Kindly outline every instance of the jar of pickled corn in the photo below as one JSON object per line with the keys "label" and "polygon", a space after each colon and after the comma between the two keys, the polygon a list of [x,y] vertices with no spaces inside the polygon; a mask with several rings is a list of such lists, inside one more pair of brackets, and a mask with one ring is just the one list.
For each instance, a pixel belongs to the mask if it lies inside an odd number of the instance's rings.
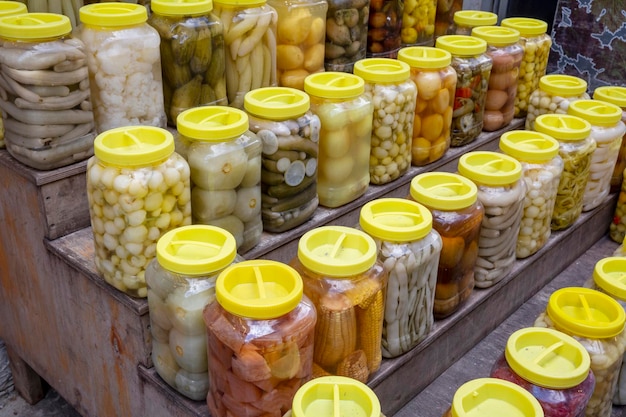
{"label": "jar of pickled corn", "polygon": [[326,71],[352,73],[354,63],[361,59],[366,58],[367,49],[370,0],[328,0],[325,41],[325,60],[324,65]]}
{"label": "jar of pickled corn", "polygon": [[451,146],[456,147],[468,144],[475,140],[483,129],[484,109],[493,61],[486,53],[488,44],[482,39],[464,35],[448,35],[437,38],[436,47],[446,50],[452,54],[451,66],[457,71],[457,81],[453,107],[453,112],[451,132]]}
{"label": "jar of pickled corn", "polygon": [[203,317],[207,330],[207,341],[209,392],[206,398],[210,414],[215,417],[259,415],[259,409],[270,415],[280,416],[291,409],[293,398],[298,388],[307,381],[311,379],[315,329],[317,314],[314,305],[303,293],[303,283],[299,274],[286,264],[269,260],[249,260],[230,265],[218,275],[215,285],[215,300],[204,309]]}
{"label": "jar of pickled corn", "polygon": [[355,228],[340,226],[323,226],[308,231],[299,239],[297,256],[289,262],[303,278],[304,292],[314,304],[318,314],[314,340],[313,363],[313,376],[334,375],[349,377],[365,383],[371,374],[380,368],[382,358],[381,343],[385,303],[385,292],[388,274],[377,257],[377,247],[375,242],[368,234]]}
{"label": "jar of pickled corn", "polygon": [[365,95],[364,79],[356,75],[340,72],[323,72],[310,75],[305,80],[305,92],[310,95],[312,113],[319,117],[321,124],[319,143],[318,172],[318,197],[321,205],[332,208],[339,207],[356,199],[365,193],[370,181],[369,169],[370,163],[373,112],[374,103]]}
{"label": "jar of pickled corn", "polygon": [[416,102],[411,144],[412,152],[411,163],[415,166],[423,166],[440,159],[450,147],[451,130],[453,107],[457,78],[457,73],[451,65],[451,55],[448,51],[432,47],[415,46],[402,48],[398,54],[398,60],[408,63],[411,68],[411,79],[415,82],[418,92]]}
{"label": "jar of pickled corn", "polygon": [[541,313],[534,322],[534,326],[552,328],[565,333],[573,337],[583,345],[591,357],[591,368],[597,381],[592,395],[585,410],[585,417],[610,417],[612,409],[612,401],[620,370],[625,347],[623,332],[626,315],[622,306],[610,296],[599,291],[581,287],[566,287],[557,290],[551,294],[545,312]]}
{"label": "jar of pickled corn", "polygon": [[478,199],[478,189],[470,179],[458,174],[443,172],[428,172],[417,175],[412,179],[410,187],[410,198],[428,208],[431,212],[433,219],[433,229],[439,233],[442,239],[442,249],[438,266],[434,305],[434,313],[435,319],[445,318],[455,312],[469,297],[474,287],[474,274],[478,253],[481,223],[484,215],[484,207]]}
{"label": "jar of pickled corn", "polygon": [[260,138],[249,130],[249,120],[247,114],[241,110],[224,106],[205,106],[188,109],[178,116],[177,125],[178,133],[190,142],[187,157],[191,173],[191,204],[194,224],[207,224],[224,228],[236,238],[238,253],[244,253],[253,247],[260,241],[263,230],[261,211],[261,185],[262,143]]}
{"label": "jar of pickled corn", "polygon": [[493,26],[497,24],[498,18],[497,14],[491,12],[479,10],[470,10],[466,9],[464,10],[460,10],[454,13],[453,18],[453,27],[452,34],[459,35],[465,35],[467,36],[472,35],[472,30],[477,27],[486,26]]}
{"label": "jar of pickled corn", "polygon": [[[593,99],[615,104],[622,109],[622,122],[626,123],[626,87],[614,86],[603,86],[595,89],[593,93]],[[611,179],[611,186],[610,191],[611,193],[620,191],[623,180],[623,172],[626,167],[626,141],[623,136],[620,149]]]}
{"label": "jar of pickled corn", "polygon": [[[395,59],[402,44],[401,31],[404,31],[403,26],[403,10],[406,10],[406,3],[399,0],[371,0],[369,7],[368,29],[366,58],[390,58]],[[427,2],[433,3],[437,0],[427,0]]]}
{"label": "jar of pickled corn", "polygon": [[364,81],[364,93],[373,105],[373,112],[369,169],[370,183],[379,185],[388,183],[405,174],[411,165],[411,142],[417,92],[416,84],[410,79],[410,68],[408,64],[400,60],[387,58],[366,58],[355,63],[354,74],[361,77]]}
{"label": "jar of pickled corn", "polygon": [[97,136],[94,142],[94,156],[87,161],[86,180],[89,209],[95,249],[95,268],[107,283],[131,296],[143,298],[147,297],[145,268],[156,255],[157,242],[162,235],[175,228],[191,224],[190,171],[188,163],[174,151],[173,135],[165,129],[148,126],[130,126],[109,130]]}
{"label": "jar of pickled corn", "polygon": [[434,46],[435,21],[437,10],[437,0],[405,0],[401,23],[402,28],[401,35],[402,47],[415,46]]}
{"label": "jar of pickled corn", "polygon": [[479,288],[489,288],[507,276],[512,269],[516,258],[516,242],[520,224],[524,211],[524,202],[526,194],[527,186],[522,176],[522,164],[511,156],[496,152],[486,151],[472,151],[461,156],[458,162],[458,172],[475,183],[478,190],[477,196],[484,209],[484,214],[480,229],[480,237],[478,243],[478,254],[474,270],[474,278],[475,286]]}
{"label": "jar of pickled corn", "polygon": [[282,232],[300,225],[312,217],[319,204],[317,193],[317,164],[319,147],[320,119],[310,111],[310,100],[307,94],[299,90],[287,87],[264,87],[248,92],[244,98],[244,107],[248,114],[250,131],[256,134],[262,142],[261,165],[261,213],[264,230],[271,232]]}
{"label": "jar of pickled corn", "polygon": [[382,357],[393,358],[407,352],[427,337],[432,329],[434,322],[433,308],[437,275],[437,270],[442,247],[442,240],[438,232],[432,228],[432,215],[428,209],[415,201],[397,198],[380,198],[367,203],[360,210],[359,224],[361,229],[372,237],[376,243],[379,259],[388,275],[388,279],[382,333]]}

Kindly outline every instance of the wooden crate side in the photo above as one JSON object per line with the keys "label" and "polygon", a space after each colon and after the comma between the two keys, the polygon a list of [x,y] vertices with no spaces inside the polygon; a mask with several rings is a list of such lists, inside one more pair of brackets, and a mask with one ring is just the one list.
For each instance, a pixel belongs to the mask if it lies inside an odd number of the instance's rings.
{"label": "wooden crate side", "polygon": [[83,172],[82,174],[78,174],[53,182],[41,186],[41,204],[46,223],[45,237],[49,239],[55,239],[86,227],[90,225],[89,209],[88,205],[86,187],[86,177]]}

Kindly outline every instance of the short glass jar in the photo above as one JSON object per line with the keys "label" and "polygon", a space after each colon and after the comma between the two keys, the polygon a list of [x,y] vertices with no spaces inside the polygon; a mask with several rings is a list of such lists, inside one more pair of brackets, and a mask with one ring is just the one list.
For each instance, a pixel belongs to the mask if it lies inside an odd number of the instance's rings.
{"label": "short glass jar", "polygon": [[427,46],[432,47],[434,43],[435,22],[438,4],[438,0],[409,0],[404,2],[404,9],[402,14],[401,27],[402,25],[401,38],[402,47],[417,46]]}
{"label": "short glass jar", "polygon": [[463,9],[465,10],[460,10],[454,13],[453,19],[454,25],[453,24],[452,34],[459,35],[463,35],[467,36],[472,35],[472,30],[477,27],[486,26],[493,26],[497,24],[498,18],[497,14],[491,12],[479,10],[473,10]]}
{"label": "short glass jar", "polygon": [[326,71],[351,73],[355,62],[366,57],[367,49],[370,0],[328,0],[328,9],[326,17],[325,52],[324,66]]}
{"label": "short glass jar", "polygon": [[[622,122],[626,123],[626,87],[616,86],[602,86],[596,88],[593,93],[593,99],[615,104],[622,109]],[[620,191],[623,180],[623,173],[626,168],[626,141],[623,136],[620,150],[611,179],[611,193]]]}
{"label": "short glass jar", "polygon": [[[367,49],[366,58],[388,58],[395,59],[401,46],[401,31],[403,31],[403,7],[406,12],[406,5],[403,1],[397,0],[374,0],[370,2],[368,28]],[[425,0],[431,3],[437,0]]]}

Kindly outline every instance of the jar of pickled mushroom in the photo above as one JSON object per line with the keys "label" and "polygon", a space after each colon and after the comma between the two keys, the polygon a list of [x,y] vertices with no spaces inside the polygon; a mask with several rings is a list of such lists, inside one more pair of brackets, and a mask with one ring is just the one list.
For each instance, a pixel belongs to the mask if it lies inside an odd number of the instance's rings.
{"label": "jar of pickled mushroom", "polygon": [[515,102],[515,117],[524,117],[528,114],[531,94],[538,88],[540,79],[546,74],[547,65],[552,41],[551,37],[546,33],[548,28],[547,23],[539,19],[523,17],[511,17],[502,19],[500,26],[516,29],[520,32],[520,43],[524,49],[524,56],[520,69]]}
{"label": "jar of pickled mushroom", "polygon": [[435,40],[440,36],[453,34],[454,24],[454,14],[458,11],[462,10],[463,6],[463,0],[438,0],[437,4],[435,20]]}
{"label": "jar of pickled mushroom", "polygon": [[514,29],[497,26],[482,26],[472,29],[472,36],[478,37],[488,42],[487,55],[492,59],[493,64],[489,80],[489,85],[486,97],[483,130],[489,132],[501,129],[506,126],[514,119],[514,103],[517,91],[518,77],[524,51],[519,42],[519,32]]}
{"label": "jar of pickled mushroom", "polygon": [[556,114],[545,114],[539,116],[535,121],[535,131],[549,135],[559,142],[559,155],[563,161],[563,171],[560,179],[552,213],[551,230],[562,230],[571,226],[579,217],[582,210],[584,192],[589,178],[592,156],[596,148],[596,142],[590,137],[591,125],[587,121],[576,116]]}
{"label": "jar of pickled mushroom", "polygon": [[236,253],[236,243],[233,235],[221,228],[205,225],[190,225],[176,228],[166,233],[157,241],[156,256],[147,266],[145,275],[152,341],[152,360],[159,376],[170,386],[190,399],[198,401],[205,400],[208,392],[207,333],[202,314],[205,307],[215,299],[215,282],[220,272],[233,263],[243,261]]}
{"label": "jar of pickled mushroom", "polygon": [[583,345],[571,336],[557,330],[539,327],[530,327],[517,330],[508,338],[504,353],[498,357],[491,370],[490,376],[514,383],[529,391],[539,402],[546,417],[575,417],[584,416],[586,407],[595,387],[595,377],[590,368],[591,360],[589,354]]}
{"label": "jar of pickled mushroom", "polygon": [[484,109],[493,61],[486,53],[487,43],[482,39],[464,35],[447,35],[437,38],[435,47],[444,49],[451,53],[452,57],[451,65],[457,71],[457,80],[454,100],[451,133],[451,146],[458,147],[471,143],[477,138],[483,128]]}
{"label": "jar of pickled mushroom", "polygon": [[417,92],[416,84],[410,79],[410,68],[408,64],[400,60],[387,58],[366,58],[355,63],[354,74],[364,79],[364,95],[373,103],[373,113],[371,139],[371,149],[369,167],[370,183],[380,185],[388,183],[405,174],[411,165],[411,157],[412,153],[411,142]]}
{"label": "jar of pickled mushroom", "polygon": [[217,16],[212,13],[213,7],[213,0],[198,0],[183,2],[176,0],[152,0],[151,5],[151,13],[148,23],[158,31],[161,40],[160,47],[165,111],[167,116],[168,125],[175,126],[177,115],[188,108],[206,105],[227,105],[223,27]]}
{"label": "jar of pickled mushroom", "polygon": [[90,217],[95,249],[95,268],[107,283],[133,297],[145,298],[148,294],[145,279],[145,268],[156,255],[157,242],[162,235],[175,228],[191,224],[190,171],[188,163],[174,151],[173,135],[165,129],[149,126],[130,126],[109,130],[97,136],[94,142],[94,156],[87,161],[86,180]]}
{"label": "jar of pickled mushroom", "polygon": [[367,47],[370,0],[328,0],[328,8],[326,18],[325,51],[325,58],[324,65],[326,71],[333,71],[351,73],[355,62],[366,57]]}
{"label": "jar of pickled mushroom", "polygon": [[[602,86],[595,89],[593,93],[593,99],[615,104],[622,109],[622,122],[626,123],[626,87],[614,86]],[[623,172],[626,167],[626,141],[623,136],[620,149],[611,179],[611,186],[610,191],[611,193],[620,191],[623,180]]]}
{"label": "jar of pickled mushroom", "polygon": [[236,108],[243,109],[244,97],[247,92],[262,87],[276,86],[278,81],[277,76],[277,61],[285,57],[278,55],[276,35],[278,15],[276,10],[264,0],[214,0],[214,12],[223,24],[223,29],[225,53],[226,87],[229,105]]}
{"label": "jar of pickled mushroom", "polygon": [[314,346],[314,337],[317,315],[314,305],[303,293],[303,284],[300,275],[286,264],[269,260],[248,260],[231,265],[218,275],[215,285],[215,300],[204,309],[203,316],[208,335],[207,349],[208,357],[209,392],[206,398],[210,414],[215,417],[260,415],[261,410],[269,415],[281,416],[291,408],[294,396],[299,387],[311,378]]}
{"label": "jar of pickled mushroom", "polygon": [[457,78],[457,73],[451,65],[451,56],[448,51],[433,47],[416,46],[402,48],[398,54],[398,60],[408,63],[411,68],[411,79],[415,82],[418,91],[415,109],[411,144],[412,152],[411,163],[415,166],[423,166],[440,159],[450,147],[451,130],[453,107]]}
{"label": "jar of pickled mushroom", "polygon": [[225,106],[203,106],[186,110],[179,115],[177,122],[178,133],[190,142],[187,157],[191,173],[191,200],[193,220],[194,224],[207,224],[224,228],[236,238],[238,253],[244,253],[253,247],[260,241],[263,230],[261,211],[261,187],[262,143],[260,138],[249,130],[249,120],[245,111]]}
{"label": "jar of pickled mushroom", "polygon": [[264,230],[271,232],[282,232],[300,225],[312,217],[319,204],[317,193],[317,169],[318,147],[321,124],[319,118],[310,111],[310,100],[307,94],[299,90],[287,87],[264,87],[248,92],[244,98],[244,107],[248,114],[250,131],[256,134],[262,142],[261,167],[261,214]]}
{"label": "jar of pickled mushroom", "polygon": [[[406,3],[399,0],[371,0],[369,12],[366,58],[390,58],[395,59],[401,46],[401,31],[403,31],[403,10],[406,10]],[[427,0],[431,3],[437,0]]]}
{"label": "jar of pickled mushroom", "polygon": [[404,9],[402,13],[401,30],[401,41],[402,47],[417,46],[434,46],[435,21],[437,10],[437,0],[404,0]]}
{"label": "jar of pickled mushroom", "polygon": [[93,155],[93,142],[95,137],[94,120],[91,104],[85,46],[80,40],[72,36],[70,19],[63,15],[50,13],[27,13],[19,15],[10,15],[0,18],[0,45],[2,84],[2,94],[0,98],[4,130],[4,142],[10,155],[25,165],[38,170],[50,170],[88,159]]}
{"label": "jar of pickled mushroom", "polygon": [[310,75],[305,80],[305,92],[310,95],[312,113],[319,117],[321,124],[319,143],[318,172],[318,198],[321,205],[332,208],[339,207],[356,199],[365,193],[370,181],[369,169],[370,163],[373,111],[374,104],[365,94],[364,80],[356,75],[339,72],[323,72]]}
{"label": "jar of pickled mushroom", "polygon": [[434,319],[442,319],[457,311],[469,297],[475,285],[474,274],[478,253],[481,223],[484,215],[484,207],[478,199],[478,188],[470,179],[458,174],[443,172],[428,172],[419,174],[412,179],[410,187],[410,198],[427,207],[431,212],[433,219],[433,229],[439,233],[442,239],[442,249],[438,266],[434,305]]}
{"label": "jar of pickled mushroom", "polygon": [[371,374],[379,369],[382,359],[381,343],[385,303],[385,292],[388,274],[377,257],[377,247],[375,242],[368,234],[355,228],[340,226],[323,226],[308,231],[299,239],[297,256],[289,263],[301,274],[304,285],[304,292],[314,304],[318,315],[315,330],[313,358],[313,376],[334,375],[349,377],[365,383]]}
{"label": "jar of pickled mushroom", "polygon": [[472,35],[473,28],[484,26],[493,26],[497,24],[498,18],[497,14],[491,12],[479,10],[469,10],[460,10],[454,13],[453,18],[453,29],[452,33],[456,35],[465,35],[467,36]]}
{"label": "jar of pickled mushroom", "polygon": [[359,227],[372,237],[376,243],[379,259],[388,275],[388,279],[382,333],[382,356],[388,358],[396,357],[407,352],[423,340],[432,331],[434,320],[433,309],[438,265],[442,247],[442,240],[438,232],[432,228],[432,215],[428,209],[415,201],[397,198],[381,198],[369,202],[360,209]]}
{"label": "jar of pickled mushroom", "polygon": [[160,42],[159,33],[147,23],[148,15],[146,7],[139,4],[119,2],[91,3],[80,8],[80,24],[76,30],[76,34],[85,44],[94,118],[97,132],[101,133],[109,129],[134,125],[145,125],[165,128],[167,122],[164,104],[164,96],[161,67]]}
{"label": "jar of pickled mushroom", "polygon": [[484,209],[478,244],[478,254],[474,270],[474,283],[477,288],[489,288],[507,276],[512,269],[516,258],[516,242],[520,224],[524,211],[524,202],[526,194],[526,184],[522,177],[522,164],[513,157],[501,153],[488,151],[472,151],[461,156],[458,163],[458,172],[475,183],[478,190],[477,196]]}

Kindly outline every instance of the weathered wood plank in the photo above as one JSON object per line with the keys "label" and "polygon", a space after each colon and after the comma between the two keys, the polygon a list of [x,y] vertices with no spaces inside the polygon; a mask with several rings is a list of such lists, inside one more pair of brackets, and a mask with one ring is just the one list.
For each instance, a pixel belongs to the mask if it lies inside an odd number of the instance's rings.
{"label": "weathered wood plank", "polygon": [[40,401],[45,396],[42,378],[19,356],[19,354],[13,349],[7,345],[6,349],[9,360],[9,363],[15,389],[24,400],[31,405]]}

